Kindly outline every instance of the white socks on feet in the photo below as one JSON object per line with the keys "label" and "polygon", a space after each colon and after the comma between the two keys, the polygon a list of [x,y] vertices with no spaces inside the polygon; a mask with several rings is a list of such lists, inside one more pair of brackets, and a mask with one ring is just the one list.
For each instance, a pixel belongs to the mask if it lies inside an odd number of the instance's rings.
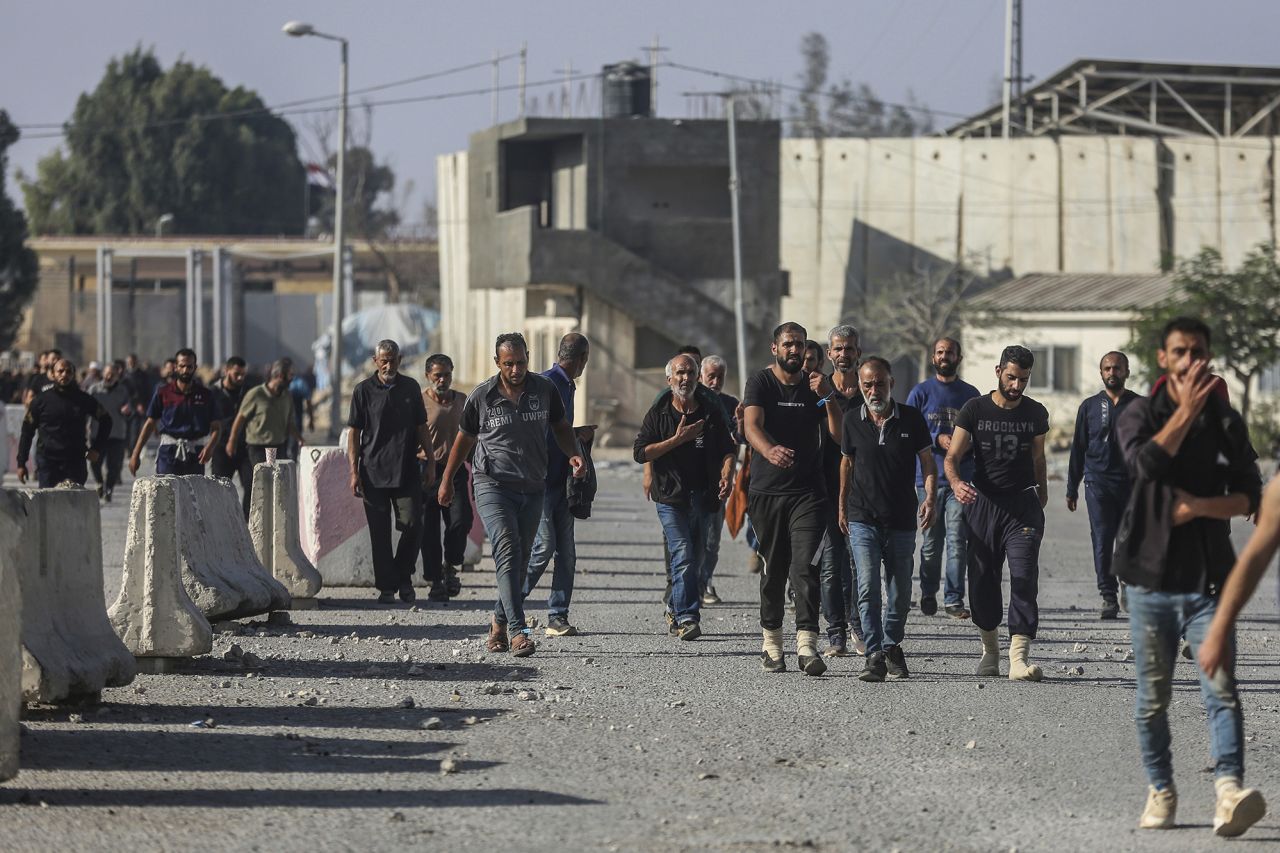
{"label": "white socks on feet", "polygon": [[999,676],[999,665],[1000,655],[998,630],[989,630],[980,630],[983,652],[975,674],[982,676]]}
{"label": "white socks on feet", "polygon": [[770,658],[777,659],[782,657],[782,629],[763,629],[763,635],[762,652],[766,653]]}
{"label": "white socks on feet", "polygon": [[802,630],[797,632],[797,652],[798,656],[811,657],[818,657],[817,646],[818,636],[817,632],[813,631]]}
{"label": "white socks on feet", "polygon": [[1042,678],[1042,672],[1041,667],[1027,663],[1031,641],[1030,636],[1014,634],[1011,638],[1009,653],[1010,662],[1009,673],[1010,680],[1039,682]]}

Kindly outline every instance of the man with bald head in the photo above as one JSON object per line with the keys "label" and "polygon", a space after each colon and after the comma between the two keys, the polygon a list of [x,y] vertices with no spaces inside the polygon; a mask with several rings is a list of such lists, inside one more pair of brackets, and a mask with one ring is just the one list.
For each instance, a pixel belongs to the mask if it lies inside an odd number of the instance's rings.
{"label": "man with bald head", "polygon": [[669,560],[667,569],[671,590],[667,605],[668,618],[680,640],[691,641],[700,637],[701,570],[707,556],[707,535],[709,520],[716,517],[731,488],[736,448],[724,409],[717,401],[706,403],[695,392],[699,382],[699,363],[693,356],[681,353],[669,360],[665,371],[670,394],[659,397],[647,413],[633,446],[634,457],[639,464],[651,464],[651,495],[656,502]]}
{"label": "man with bald head", "polygon": [[[20,482],[25,483],[29,476],[27,465],[33,440],[38,433],[37,467],[38,483],[41,488],[51,488],[67,480],[84,487],[88,474],[86,459],[95,463],[106,448],[112,425],[111,417],[95,399],[77,386],[75,364],[64,358],[57,358],[52,369],[53,386],[35,395],[24,417],[17,455],[17,474]],[[86,450],[86,421],[92,417],[97,424],[93,445]]]}
{"label": "man with bald head", "polygon": [[1102,599],[1100,618],[1104,620],[1117,619],[1119,607],[1117,598],[1118,582],[1111,570],[1115,539],[1130,493],[1130,478],[1114,427],[1121,414],[1139,395],[1124,388],[1130,373],[1128,359],[1124,353],[1113,351],[1103,356],[1099,367],[1104,390],[1083,401],[1078,410],[1070,455],[1066,499],[1068,509],[1073,512],[1077,509],[1079,484],[1084,480],[1086,503],[1090,522],[1097,588]]}

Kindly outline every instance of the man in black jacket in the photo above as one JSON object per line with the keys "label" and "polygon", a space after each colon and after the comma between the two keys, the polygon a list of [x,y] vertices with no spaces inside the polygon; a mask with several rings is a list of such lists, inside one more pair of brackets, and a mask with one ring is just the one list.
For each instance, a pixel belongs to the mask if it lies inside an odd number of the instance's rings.
{"label": "man in black jacket", "polygon": [[1080,481],[1084,480],[1086,503],[1091,529],[1097,587],[1103,602],[1100,615],[1103,620],[1117,619],[1119,607],[1117,599],[1118,583],[1111,570],[1115,537],[1130,491],[1129,475],[1116,436],[1115,425],[1124,410],[1138,395],[1124,388],[1130,373],[1128,358],[1124,353],[1112,351],[1103,356],[1100,363],[1100,373],[1105,389],[1083,401],[1078,410],[1070,456],[1066,500],[1069,511],[1076,512]]}
{"label": "man in black jacket", "polygon": [[[1132,402],[1118,423],[1119,440],[1135,484],[1119,533],[1113,566],[1116,576],[1129,585],[1128,604],[1136,670],[1136,718],[1140,748],[1150,784],[1147,803],[1138,825],[1142,828],[1167,828],[1174,824],[1178,797],[1173,780],[1170,730],[1167,713],[1181,633],[1198,649],[1217,609],[1218,595],[1236,558],[1230,540],[1230,518],[1256,513],[1260,500],[1261,478],[1243,419],[1212,391],[1215,381],[1209,370],[1210,331],[1199,319],[1177,318],[1166,325],[1157,358],[1168,379],[1151,397]],[[1261,793],[1242,787],[1244,760],[1243,719],[1232,666],[1200,674],[1202,700],[1208,714],[1217,796],[1214,830],[1220,836],[1240,835],[1266,812]]]}
{"label": "man in black jacket", "polygon": [[[26,467],[33,440],[38,432],[37,469],[38,483],[41,488],[50,488],[68,480],[84,487],[88,474],[86,458],[95,463],[105,449],[111,433],[112,418],[93,397],[77,386],[75,366],[68,360],[59,358],[52,370],[53,386],[33,397],[24,418],[17,455],[17,474],[20,482],[25,483],[29,475]],[[96,419],[97,427],[92,447],[86,451],[86,421],[90,418]]]}
{"label": "man in black jacket", "polygon": [[646,415],[634,445],[634,457],[639,464],[651,463],[652,477],[651,495],[657,500],[657,514],[662,525],[669,558],[668,571],[672,589],[668,605],[668,617],[680,640],[694,640],[700,636],[701,566],[706,557],[707,518],[715,514],[731,489],[736,448],[721,406],[700,402],[695,392],[699,375],[698,361],[688,354],[679,354],[668,362],[665,373],[672,393],[657,400]]}

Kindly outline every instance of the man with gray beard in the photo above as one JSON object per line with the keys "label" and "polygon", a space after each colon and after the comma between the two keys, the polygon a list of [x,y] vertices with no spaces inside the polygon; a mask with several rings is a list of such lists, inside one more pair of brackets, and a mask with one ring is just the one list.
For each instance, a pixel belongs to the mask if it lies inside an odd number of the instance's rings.
{"label": "man with gray beard", "polygon": [[706,536],[709,517],[716,515],[731,488],[736,449],[722,408],[717,401],[703,404],[695,393],[699,375],[699,362],[688,354],[678,354],[666,364],[666,377],[672,393],[657,400],[646,415],[633,447],[635,460],[642,465],[651,463],[651,495],[655,498],[669,558],[668,573],[672,587],[667,609],[680,640],[692,641],[701,636],[700,619],[701,592],[700,579],[701,567],[706,557]]}

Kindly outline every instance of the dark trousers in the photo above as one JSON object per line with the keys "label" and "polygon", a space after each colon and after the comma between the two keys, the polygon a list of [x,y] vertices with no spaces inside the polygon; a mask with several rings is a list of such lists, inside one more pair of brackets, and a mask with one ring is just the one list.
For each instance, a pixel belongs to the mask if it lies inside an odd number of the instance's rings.
{"label": "dark trousers", "polygon": [[1038,556],[1044,528],[1044,515],[1035,491],[1029,490],[1015,494],[990,497],[979,492],[975,503],[965,506],[965,521],[969,531],[968,568],[969,595],[973,622],[982,630],[994,630],[1000,625],[1003,613],[1002,574],[1006,558],[1009,566],[1010,588],[1008,623],[1010,634],[1035,638],[1038,625]]}
{"label": "dark trousers", "polygon": [[[104,494],[110,494],[120,482],[126,445],[126,440],[122,438],[118,439],[113,438],[108,440],[105,448],[97,462],[91,463],[91,467],[95,482],[103,487]],[[103,470],[104,462],[106,470],[104,479]]]}
{"label": "dark trousers", "polygon": [[1098,591],[1103,597],[1115,598],[1118,588],[1118,582],[1111,570],[1115,539],[1129,496],[1129,488],[1103,484],[1085,483],[1085,500],[1090,522],[1095,570]]}
{"label": "dark trousers", "polygon": [[242,494],[242,512],[245,519],[249,516],[253,463],[250,458],[248,445],[240,444],[234,457],[228,457],[225,452],[225,444],[220,437],[219,446],[216,446],[210,460],[211,473],[215,476],[234,480],[238,478]]}
{"label": "dark trousers", "polygon": [[[453,480],[454,498],[450,507],[442,507],[437,501],[437,491],[434,485],[423,494],[423,522],[421,549],[424,579],[434,585],[442,582],[442,563],[458,568],[462,564],[469,533],[473,523],[473,513],[468,485],[468,477],[466,467],[461,465]],[[443,549],[441,530],[443,524]]]}
{"label": "dark trousers", "polygon": [[858,600],[856,575],[846,536],[839,531],[836,504],[827,502],[827,546],[823,553],[820,565],[821,607],[829,639],[847,641],[850,633],[860,640],[863,636]]}
{"label": "dark trousers", "polygon": [[203,446],[203,438],[200,445],[193,447],[186,460],[178,460],[175,455],[177,449],[177,445],[160,445],[157,452],[155,474],[160,475],[204,475],[204,466],[199,461],[199,456]]}
{"label": "dark trousers", "polygon": [[71,481],[83,487],[88,477],[87,465],[85,457],[79,456],[68,458],[51,458],[38,454],[36,460],[38,487],[43,488],[53,488],[65,481]]}
{"label": "dark trousers", "polygon": [[820,588],[817,556],[826,532],[826,510],[824,500],[815,493],[795,495],[774,495],[750,494],[748,508],[760,546],[764,567],[760,577],[761,627],[767,630],[781,629],[783,623],[788,578],[795,593],[796,629],[817,632],[819,627]]}
{"label": "dark trousers", "polygon": [[[377,488],[362,482],[363,503],[369,529],[376,587],[382,592],[396,591],[403,586],[411,584],[421,542],[422,527],[421,487],[416,478],[410,484],[396,488]],[[401,534],[393,555],[391,542],[393,525]]]}

